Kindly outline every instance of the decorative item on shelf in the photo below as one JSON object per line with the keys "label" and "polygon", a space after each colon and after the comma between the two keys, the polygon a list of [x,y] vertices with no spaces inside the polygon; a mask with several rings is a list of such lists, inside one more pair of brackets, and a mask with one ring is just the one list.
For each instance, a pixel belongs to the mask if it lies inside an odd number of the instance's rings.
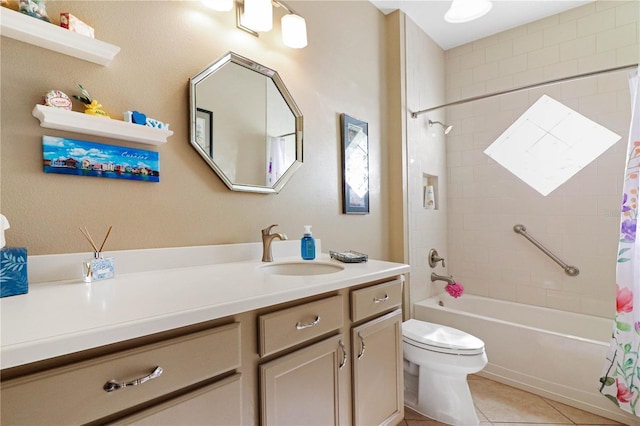
{"label": "decorative item on shelf", "polygon": [[102,106],[96,99],[92,99],[88,92],[80,83],[76,83],[77,87],[81,90],[82,96],[73,95],[73,99],[74,98],[80,101],[84,104],[85,108],[85,113],[91,115],[99,116],[107,118],[110,118],[106,112],[102,110]]}
{"label": "decorative item on shelf", "polygon": [[28,293],[27,255],[27,248],[5,247],[6,243],[4,235],[5,230],[10,228],[9,222],[5,216],[0,213],[0,297],[5,297]]}
{"label": "decorative item on shelf", "polygon": [[454,283],[445,285],[445,291],[451,296],[455,298],[461,297],[464,291],[464,287],[460,284],[458,282],[454,282]]}
{"label": "decorative item on shelf", "polygon": [[94,258],[83,261],[83,280],[88,283],[95,281],[113,278],[115,274],[114,261],[114,257],[107,258],[103,258],[102,251],[107,240],[112,230],[112,226],[110,226],[102,243],[100,248],[97,247],[89,233],[86,227],[80,229],[83,236],[87,239],[94,251]]}
{"label": "decorative item on shelf", "polygon": [[19,12],[36,18],[47,22],[51,22],[47,14],[44,0],[20,0],[19,7]]}
{"label": "decorative item on shelf", "polygon": [[127,122],[142,125],[149,127],[161,129],[165,130],[169,130],[169,124],[161,122],[161,121],[149,118],[144,114],[140,112],[136,111],[126,111],[123,113],[124,117],[124,121]]}
{"label": "decorative item on shelf", "polygon": [[87,36],[95,39],[94,28],[84,22],[68,12],[60,13],[60,26],[73,32]]}
{"label": "decorative item on shelf", "polygon": [[43,100],[43,105],[52,107],[59,108],[71,111],[72,109],[72,102],[68,95],[58,90],[51,90],[44,95]]}

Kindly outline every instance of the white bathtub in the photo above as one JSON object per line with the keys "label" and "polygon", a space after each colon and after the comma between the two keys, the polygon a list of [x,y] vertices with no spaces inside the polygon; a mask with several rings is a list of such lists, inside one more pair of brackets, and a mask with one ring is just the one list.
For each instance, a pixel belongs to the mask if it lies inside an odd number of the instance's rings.
{"label": "white bathtub", "polygon": [[414,304],[414,318],[421,320],[446,325],[468,332],[484,341],[489,363],[479,375],[504,383],[583,410],[627,424],[639,425],[639,420],[616,407],[598,391],[599,380],[607,352],[613,324],[613,320],[470,295],[455,299],[444,293]]}

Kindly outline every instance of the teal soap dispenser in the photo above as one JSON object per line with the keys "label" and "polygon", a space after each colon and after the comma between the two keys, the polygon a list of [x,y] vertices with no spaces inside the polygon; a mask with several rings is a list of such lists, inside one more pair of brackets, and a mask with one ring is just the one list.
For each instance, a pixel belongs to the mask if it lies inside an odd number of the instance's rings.
{"label": "teal soap dispenser", "polygon": [[305,225],[304,235],[301,240],[301,255],[302,259],[307,260],[311,260],[315,259],[315,241],[312,236],[311,229],[311,225]]}

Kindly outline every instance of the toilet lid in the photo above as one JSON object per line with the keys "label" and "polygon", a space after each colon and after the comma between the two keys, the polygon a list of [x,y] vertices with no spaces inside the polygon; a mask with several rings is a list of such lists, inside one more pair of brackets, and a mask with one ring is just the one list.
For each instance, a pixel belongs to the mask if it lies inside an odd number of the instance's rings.
{"label": "toilet lid", "polygon": [[403,322],[403,340],[407,343],[429,350],[440,352],[470,355],[479,354],[484,351],[484,342],[478,338],[462,331],[448,326],[411,319]]}

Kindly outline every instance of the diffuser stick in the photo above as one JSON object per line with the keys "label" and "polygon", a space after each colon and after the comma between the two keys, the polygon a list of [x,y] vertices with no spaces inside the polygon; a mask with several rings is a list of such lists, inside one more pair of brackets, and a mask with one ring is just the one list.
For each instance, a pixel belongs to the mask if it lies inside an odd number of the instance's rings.
{"label": "diffuser stick", "polygon": [[85,226],[85,229],[80,228],[80,230],[85,237],[88,241],[92,247],[95,253],[98,253],[99,251],[96,246],[88,231]]}
{"label": "diffuser stick", "polygon": [[112,226],[110,226],[99,250],[97,251],[101,253],[104,246],[109,236],[112,229]]}

